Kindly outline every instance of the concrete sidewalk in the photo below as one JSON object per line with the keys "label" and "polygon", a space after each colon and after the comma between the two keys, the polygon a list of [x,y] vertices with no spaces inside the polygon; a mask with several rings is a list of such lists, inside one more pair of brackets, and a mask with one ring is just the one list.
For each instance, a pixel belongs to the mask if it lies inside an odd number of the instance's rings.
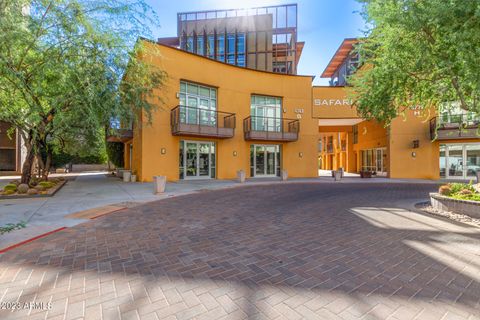
{"label": "concrete sidewalk", "polygon": [[[66,218],[65,216],[82,211],[112,205],[117,205],[121,207],[129,207],[148,202],[201,191],[213,190],[252,185],[268,185],[280,183],[397,183],[401,182],[410,183],[437,183],[433,181],[417,180],[405,180],[380,178],[368,179],[360,179],[356,177],[346,177],[338,182],[334,182],[333,178],[326,176],[307,179],[291,179],[287,182],[283,182],[278,178],[249,179],[244,184],[240,184],[234,180],[192,180],[173,183],[167,183],[166,192],[160,195],[153,194],[153,183],[126,183],[115,177],[110,177],[104,172],[74,174],[76,180],[70,180],[54,197],[22,199],[0,200],[0,225],[2,226],[8,223],[17,223],[24,220],[28,223],[26,228],[6,234],[0,236],[0,249],[62,227],[70,227],[88,221],[84,219],[78,219]],[[0,183],[5,184],[15,177],[0,177]]]}

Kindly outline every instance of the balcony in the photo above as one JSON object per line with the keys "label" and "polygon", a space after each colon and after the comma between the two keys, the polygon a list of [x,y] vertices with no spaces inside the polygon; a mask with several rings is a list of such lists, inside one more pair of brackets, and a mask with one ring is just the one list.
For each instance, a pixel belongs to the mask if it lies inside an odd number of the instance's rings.
{"label": "balcony", "polygon": [[476,138],[480,138],[480,117],[472,114],[457,114],[453,115],[449,114],[450,115],[443,115],[440,117],[435,117],[430,120],[430,132],[431,140],[467,139]]}
{"label": "balcony", "polygon": [[334,153],[334,150],[333,143],[329,143],[328,145],[327,143],[327,153],[332,154],[330,153]]}
{"label": "balcony", "polygon": [[179,105],[171,110],[171,127],[172,135],[181,136],[209,137],[220,138],[232,138],[234,134],[236,118],[234,113],[223,112]]}
{"label": "balcony", "polygon": [[120,142],[124,143],[133,138],[133,130],[124,128],[120,129],[115,129],[109,128],[107,134],[107,141],[110,142]]}
{"label": "balcony", "polygon": [[245,140],[281,141],[286,142],[297,141],[300,127],[300,122],[296,119],[290,119],[266,117],[249,116],[243,120],[244,132],[244,136]]}

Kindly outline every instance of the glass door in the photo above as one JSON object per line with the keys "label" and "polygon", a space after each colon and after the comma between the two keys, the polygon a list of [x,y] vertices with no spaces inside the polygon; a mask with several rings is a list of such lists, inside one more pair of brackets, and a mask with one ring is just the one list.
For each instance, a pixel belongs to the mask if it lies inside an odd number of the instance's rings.
{"label": "glass door", "polygon": [[275,176],[279,175],[280,163],[280,154],[278,145],[252,145],[252,153],[251,161],[253,161],[252,166],[252,176],[258,177]]}
{"label": "glass door", "polygon": [[375,152],[375,157],[376,171],[377,175],[384,176],[388,175],[387,174],[385,159],[386,157],[386,148],[377,148]]}
{"label": "glass door", "polygon": [[440,178],[470,180],[475,179],[477,171],[480,171],[480,144],[447,144],[443,145],[440,145]]}
{"label": "glass door", "polygon": [[215,178],[215,144],[211,142],[184,141],[180,141],[180,179],[210,178]]}

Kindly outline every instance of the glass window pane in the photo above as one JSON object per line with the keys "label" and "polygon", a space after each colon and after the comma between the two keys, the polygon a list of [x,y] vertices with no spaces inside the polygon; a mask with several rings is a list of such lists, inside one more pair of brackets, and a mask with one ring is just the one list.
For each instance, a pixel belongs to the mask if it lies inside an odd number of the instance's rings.
{"label": "glass window pane", "polygon": [[210,92],[210,97],[212,98],[216,98],[216,89],[211,89]]}
{"label": "glass window pane", "polygon": [[235,63],[235,55],[227,55],[227,63],[230,64],[234,65]]}
{"label": "glass window pane", "polygon": [[205,97],[209,97],[210,93],[210,89],[206,87],[201,86],[200,88],[199,86],[199,95]]}
{"label": "glass window pane", "polygon": [[189,83],[188,83],[187,87],[187,91],[188,93],[197,95],[198,93],[198,85],[193,84]]}
{"label": "glass window pane", "polygon": [[185,104],[186,106],[186,95],[182,93],[182,94],[179,95],[179,104],[184,106]]}
{"label": "glass window pane", "polygon": [[225,40],[224,35],[217,35],[217,55],[224,55],[225,53]]}
{"label": "glass window pane", "polygon": [[478,145],[467,145],[466,148],[466,173],[468,177],[475,177],[477,171],[480,171],[480,144]]}
{"label": "glass window pane", "polygon": [[241,33],[237,34],[237,52],[238,54],[246,52],[245,51],[245,35],[244,33]]}
{"label": "glass window pane", "polygon": [[459,145],[450,145],[449,147],[448,164],[449,176],[452,177],[462,177],[463,175],[463,146]]}
{"label": "glass window pane", "polygon": [[204,49],[204,40],[203,36],[199,36],[197,39],[197,46],[196,53],[200,55],[204,55],[205,54]]}
{"label": "glass window pane", "polygon": [[180,83],[180,92],[185,93],[186,93],[186,83],[182,81]]}
{"label": "glass window pane", "polygon": [[445,178],[446,176],[446,149],[445,145],[440,145],[440,176],[441,178]]}
{"label": "glass window pane", "polygon": [[214,35],[208,35],[207,44],[207,54],[208,58],[214,59]]}
{"label": "glass window pane", "polygon": [[194,46],[193,36],[188,36],[187,39],[187,51],[192,52],[193,52]]}
{"label": "glass window pane", "polygon": [[235,52],[235,34],[228,34],[227,37],[227,53],[230,54],[234,54]]}
{"label": "glass window pane", "polygon": [[238,55],[237,56],[237,65],[243,67],[245,67],[245,56],[244,54],[240,54]]}

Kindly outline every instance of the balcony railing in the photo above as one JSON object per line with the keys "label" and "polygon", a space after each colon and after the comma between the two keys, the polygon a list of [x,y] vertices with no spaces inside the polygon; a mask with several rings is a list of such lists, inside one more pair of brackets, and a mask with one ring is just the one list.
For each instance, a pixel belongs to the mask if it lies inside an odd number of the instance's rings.
{"label": "balcony railing", "polygon": [[296,119],[291,119],[267,117],[249,116],[243,120],[244,132],[244,136],[245,140],[254,140],[277,141],[282,141],[286,142],[298,140],[298,135],[300,127],[300,122]]}
{"label": "balcony railing", "polygon": [[439,117],[435,117],[430,120],[430,132],[431,140],[440,139],[438,140],[460,139],[480,138],[480,117],[472,114],[456,114],[454,115],[443,115]]}
{"label": "balcony railing", "polygon": [[173,135],[196,136],[224,138],[230,138],[234,136],[236,118],[234,113],[230,113],[193,107],[179,105],[171,110],[171,130]]}
{"label": "balcony railing", "polygon": [[328,145],[327,143],[327,153],[334,153],[333,143],[329,143]]}

